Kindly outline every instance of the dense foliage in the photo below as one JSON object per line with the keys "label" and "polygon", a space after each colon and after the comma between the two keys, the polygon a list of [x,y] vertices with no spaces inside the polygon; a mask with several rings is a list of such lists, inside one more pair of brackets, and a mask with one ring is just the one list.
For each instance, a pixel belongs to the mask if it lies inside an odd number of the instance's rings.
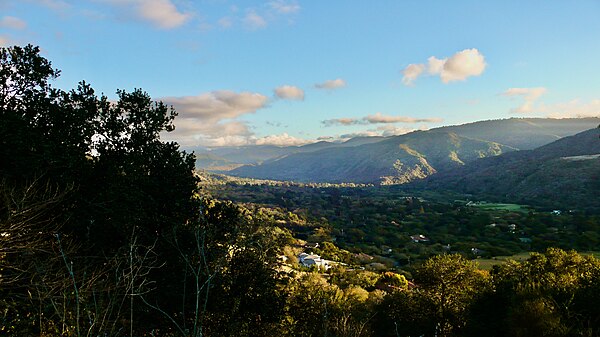
{"label": "dense foliage", "polygon": [[[338,246],[355,253],[365,253],[374,256],[376,261],[391,267],[404,267],[433,255],[451,252],[462,254],[471,258],[505,256],[531,251],[541,252],[550,247],[594,252],[600,243],[600,216],[575,209],[534,208],[523,205],[469,202],[464,195],[421,192],[417,195],[398,187],[346,186],[283,183],[263,181],[237,180],[209,175],[204,180],[213,180],[204,184],[204,190],[222,198],[239,202],[266,205],[283,213],[290,212],[298,218],[285,217],[285,223],[295,236],[313,242],[334,242]],[[410,237],[415,235],[423,235],[429,240],[425,242],[414,242]]]}

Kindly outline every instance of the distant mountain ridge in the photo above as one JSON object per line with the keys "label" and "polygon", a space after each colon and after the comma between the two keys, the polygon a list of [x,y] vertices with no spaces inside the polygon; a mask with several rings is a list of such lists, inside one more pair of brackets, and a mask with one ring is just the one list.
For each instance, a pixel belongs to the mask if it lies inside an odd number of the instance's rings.
{"label": "distant mountain ridge", "polygon": [[378,142],[387,138],[384,137],[356,137],[343,142],[333,142],[321,141],[299,146],[252,145],[244,146],[233,146],[209,148],[194,148],[186,149],[195,151],[197,158],[197,167],[206,169],[223,168],[224,166],[214,164],[227,162],[230,166],[237,164],[259,164],[267,160],[276,158],[295,153],[311,152],[332,147],[349,147]]}
{"label": "distant mountain ridge", "polygon": [[[438,128],[426,131],[417,131],[403,135],[379,139],[375,142],[351,147],[329,146],[314,151],[292,152],[279,157],[269,159],[259,164],[241,166],[229,172],[230,175],[263,179],[288,180],[303,182],[346,182],[388,184],[403,184],[423,179],[441,172],[452,171],[479,158],[491,157],[525,148],[529,149],[596,126],[600,123],[600,118],[558,119],[526,118],[514,118],[510,119],[486,121]],[[495,140],[516,145],[510,147]]]}
{"label": "distant mountain ridge", "polygon": [[[512,118],[510,119],[481,121],[459,125],[440,127],[429,131],[451,132],[467,138],[498,143],[515,149],[522,150],[532,149],[594,127],[600,124],[600,118],[576,118],[560,119],[538,118]],[[319,151],[328,148],[338,148],[353,147],[385,141],[394,137],[356,137],[343,142],[332,142],[324,141],[298,146],[286,146],[264,145],[218,147],[210,148],[186,148],[197,153],[197,167],[210,170],[225,171],[244,165],[255,165],[264,163],[296,153],[303,153]]]}
{"label": "distant mountain ridge", "polygon": [[419,131],[400,136],[390,137],[379,142],[351,147],[333,147],[311,152],[295,153],[267,161],[260,165],[251,165],[243,166],[229,172],[232,175],[264,179],[287,180],[306,182],[344,182],[367,183],[400,184],[427,177],[439,171],[459,167],[465,163],[482,157],[493,156],[515,149],[494,142],[482,141],[460,136],[454,133],[437,130],[433,131]]}
{"label": "distant mountain ridge", "polygon": [[562,119],[542,118],[510,118],[512,119],[481,121],[453,126],[447,126],[431,130],[442,130],[455,133],[467,137],[495,142],[521,150],[527,150],[536,148],[552,142],[567,136],[570,136],[592,128],[600,124],[600,118],[566,118]]}

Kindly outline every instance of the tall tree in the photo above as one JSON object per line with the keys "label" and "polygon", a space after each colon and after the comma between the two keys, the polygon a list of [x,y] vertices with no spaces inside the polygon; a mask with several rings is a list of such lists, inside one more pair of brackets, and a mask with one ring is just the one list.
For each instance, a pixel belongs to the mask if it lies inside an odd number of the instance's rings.
{"label": "tall tree", "polygon": [[[174,109],[159,102],[153,102],[149,95],[138,89],[131,92],[117,91],[118,101],[112,102],[105,96],[97,96],[91,86],[83,82],[70,92],[55,88],[50,83],[61,74],[40,53],[39,47],[28,46],[0,48],[0,180],[2,195],[7,197],[0,199],[0,233],[5,233],[0,240],[11,256],[2,256],[2,265],[13,271],[22,271],[27,282],[20,282],[20,287],[2,288],[2,294],[14,299],[21,298],[35,304],[39,320],[38,331],[21,332],[27,334],[44,332],[42,316],[49,322],[61,322],[58,333],[80,335],[84,326],[113,335],[125,307],[131,310],[129,328],[133,330],[134,307],[141,313],[150,311],[138,309],[137,294],[152,291],[160,274],[157,269],[165,264],[174,253],[164,237],[178,225],[198,222],[200,203],[194,198],[198,190],[193,155],[182,152],[177,144],[162,142],[159,134],[173,130]],[[32,196],[23,202],[15,203],[15,196]],[[41,258],[31,259],[31,251],[42,251]],[[43,191],[58,191],[56,198]],[[15,233],[16,224],[25,230]],[[33,186],[42,192],[32,194]],[[11,308],[23,308],[23,302]],[[65,311],[55,310],[63,304]]]}
{"label": "tall tree", "polygon": [[479,292],[483,291],[487,285],[487,275],[482,271],[478,269],[475,263],[457,254],[451,255],[438,255],[427,260],[424,264],[417,268],[415,275],[415,283],[421,287],[420,291],[429,299],[435,308],[434,317],[436,324],[436,335],[441,336],[451,336],[458,335],[465,327],[469,308]]}

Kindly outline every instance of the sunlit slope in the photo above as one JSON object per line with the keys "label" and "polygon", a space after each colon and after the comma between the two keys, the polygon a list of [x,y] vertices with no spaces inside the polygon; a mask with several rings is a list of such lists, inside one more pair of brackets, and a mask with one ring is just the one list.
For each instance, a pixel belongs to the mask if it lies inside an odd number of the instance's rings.
{"label": "sunlit slope", "polygon": [[234,175],[265,179],[288,180],[311,182],[346,182],[369,183],[405,183],[418,179],[422,179],[437,172],[462,166],[467,162],[483,157],[494,156],[514,149],[496,143],[462,137],[454,133],[439,131],[423,131],[392,137],[380,142],[353,147],[332,148],[306,153],[297,153],[267,161],[261,165],[244,166],[230,172]]}

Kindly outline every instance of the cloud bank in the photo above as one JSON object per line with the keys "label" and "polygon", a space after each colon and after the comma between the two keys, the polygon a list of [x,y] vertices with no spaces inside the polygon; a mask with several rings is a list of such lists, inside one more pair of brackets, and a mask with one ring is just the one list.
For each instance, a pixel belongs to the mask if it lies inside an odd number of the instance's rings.
{"label": "cloud bank", "polygon": [[[231,146],[254,145],[272,145],[281,146],[302,145],[314,141],[294,137],[286,133],[257,137],[251,127],[245,121],[237,120],[242,116],[255,113],[259,110],[267,107],[269,101],[268,97],[258,93],[246,92],[235,92],[227,90],[219,90],[193,96],[173,97],[163,97],[158,99],[169,105],[173,105],[179,115],[175,120],[175,131],[162,135],[168,140],[173,140],[185,147],[202,146]],[[297,99],[300,95],[296,87],[288,86],[283,86],[276,89],[280,89],[280,95],[287,99]]]}
{"label": "cloud bank", "polygon": [[236,92],[225,90],[219,90],[193,96],[173,97],[164,97],[160,98],[165,104],[173,105],[180,116],[175,120],[176,130],[167,137],[175,139],[183,145],[188,146],[202,144],[214,146],[233,145],[241,145],[246,144],[253,133],[245,122],[236,119],[244,115],[253,113],[267,106],[268,97],[257,93],[245,92]]}
{"label": "cloud bank", "polygon": [[402,82],[408,86],[414,85],[414,81],[425,73],[425,69],[429,75],[435,76],[439,76],[443,83],[447,83],[455,81],[464,81],[469,77],[481,75],[487,66],[484,55],[480,53],[476,48],[471,49],[466,49],[456,53],[449,58],[439,59],[434,56],[429,57],[427,64],[410,64],[402,70],[403,77]]}

